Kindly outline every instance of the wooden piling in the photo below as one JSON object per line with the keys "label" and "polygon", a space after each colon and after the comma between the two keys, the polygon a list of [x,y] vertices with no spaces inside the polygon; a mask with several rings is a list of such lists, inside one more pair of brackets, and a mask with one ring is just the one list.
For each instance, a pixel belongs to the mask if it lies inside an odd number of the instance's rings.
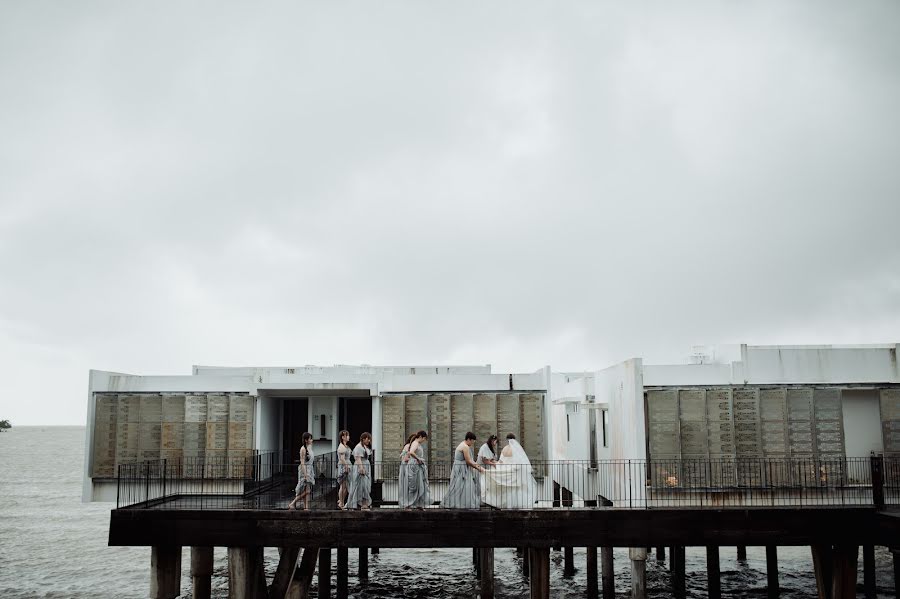
{"label": "wooden piling", "polygon": [[832,599],[856,599],[856,594],[858,559],[858,546],[854,545],[838,545],[833,548],[833,564]]}
{"label": "wooden piling", "polygon": [[814,574],[816,582],[818,599],[831,599],[832,595],[832,570],[833,566],[832,559],[832,549],[830,545],[812,545],[811,550],[813,560]]}
{"label": "wooden piling", "polygon": [[319,551],[318,547],[308,547],[304,549],[299,565],[295,569],[288,587],[288,591],[285,595],[285,599],[309,599],[309,591],[314,573]]}
{"label": "wooden piling", "polygon": [[550,599],[550,552],[548,547],[532,547],[529,552],[530,558],[530,599]]}
{"label": "wooden piling", "polygon": [[598,564],[597,547],[586,547],[586,568],[587,588],[586,595],[588,599],[598,599],[599,595],[598,580]]}
{"label": "wooden piling", "polygon": [[769,598],[775,598],[779,596],[780,592],[778,570],[777,546],[771,545],[766,545],[766,552],[767,578],[767,590]]}
{"label": "wooden piling", "polygon": [[480,594],[481,599],[493,599],[494,595],[494,549],[490,547],[479,548]]}
{"label": "wooden piling", "polygon": [[195,599],[211,599],[211,577],[213,572],[214,554],[214,547],[191,547],[191,556],[190,571],[192,582],[192,597]]}
{"label": "wooden piling", "polygon": [[569,577],[574,576],[575,572],[574,559],[574,551],[573,547],[563,547],[564,555],[564,562],[563,577]]}
{"label": "wooden piling", "polygon": [[629,548],[629,556],[631,563],[631,595],[632,599],[646,599],[646,565],[647,551],[644,546],[639,548]]}
{"label": "wooden piling", "polygon": [[614,561],[613,548],[605,546],[601,548],[601,578],[603,599],[614,599],[615,595]]}
{"label": "wooden piling", "polygon": [[863,546],[863,560],[864,582],[864,591],[866,599],[875,599],[877,594],[876,587],[875,568],[874,545],[868,544]]}
{"label": "wooden piling", "polygon": [[372,547],[371,550],[371,554],[374,555],[378,555],[380,551],[380,548],[376,547]]}
{"label": "wooden piling", "polygon": [[366,547],[360,547],[359,550],[359,574],[358,574],[360,581],[368,581],[368,552]]}
{"label": "wooden piling", "polygon": [[318,560],[318,595],[319,599],[330,599],[331,589],[331,548],[320,548]]}
{"label": "wooden piling", "polygon": [[336,585],[336,595],[337,599],[347,599],[349,594],[348,587],[348,547],[337,547],[337,562]]}
{"label": "wooden piling", "polygon": [[153,546],[151,550],[151,566],[150,599],[174,599],[180,595],[181,568],[181,558],[182,550],[180,546]]}
{"label": "wooden piling", "polygon": [[527,548],[523,548],[522,555],[522,575],[526,577],[530,575],[530,549],[526,547]]}
{"label": "wooden piling", "polygon": [[737,549],[737,561],[747,561],[747,551],[745,545],[738,545],[736,549]]}
{"label": "wooden piling", "polygon": [[283,547],[279,549],[280,556],[278,565],[271,585],[269,589],[269,596],[275,598],[283,598],[287,592],[291,579],[297,566],[297,561],[300,554],[300,548],[296,547]]}
{"label": "wooden piling", "polygon": [[685,560],[685,546],[673,546],[672,551],[673,567],[672,574],[673,595],[678,599],[684,599],[686,595]]}
{"label": "wooden piling", "polygon": [[263,584],[261,589],[261,576],[264,577],[262,557],[263,547],[228,547],[229,599],[257,599],[261,596],[265,585],[262,577]]}
{"label": "wooden piling", "polygon": [[891,548],[891,551],[893,559],[893,566],[894,578],[895,594],[900,596],[900,548]]}
{"label": "wooden piling", "polygon": [[656,548],[656,560],[659,561],[665,561],[665,550],[664,546],[659,546],[657,547]]}
{"label": "wooden piling", "polygon": [[720,563],[719,546],[706,546],[707,581],[708,595],[709,599],[721,599]]}

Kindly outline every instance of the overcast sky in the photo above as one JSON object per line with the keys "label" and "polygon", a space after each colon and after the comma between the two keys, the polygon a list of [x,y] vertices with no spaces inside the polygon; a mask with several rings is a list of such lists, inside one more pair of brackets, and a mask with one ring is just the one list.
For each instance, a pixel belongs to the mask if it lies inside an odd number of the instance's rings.
{"label": "overcast sky", "polygon": [[597,369],[635,355],[653,362],[684,360],[695,343],[894,343],[900,339],[900,10],[898,2],[646,3],[440,3],[205,3],[43,2],[0,2],[0,416],[19,424],[84,424],[89,368],[144,374],[189,374],[191,365],[426,364],[492,363],[497,371]]}

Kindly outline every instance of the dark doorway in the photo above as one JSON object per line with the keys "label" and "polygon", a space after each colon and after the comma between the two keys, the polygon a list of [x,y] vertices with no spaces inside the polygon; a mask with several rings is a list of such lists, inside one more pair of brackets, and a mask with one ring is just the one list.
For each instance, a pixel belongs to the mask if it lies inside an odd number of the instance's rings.
{"label": "dark doorway", "polygon": [[341,397],[338,402],[339,406],[338,415],[339,430],[345,429],[350,432],[351,448],[358,443],[360,435],[364,432],[372,432],[372,402],[371,397]]}
{"label": "dark doorway", "polygon": [[308,432],[309,406],[308,398],[300,399],[284,399],[283,424],[283,443],[282,447],[289,452],[286,459],[292,463],[299,462],[299,454],[301,446],[301,437],[304,432]]}

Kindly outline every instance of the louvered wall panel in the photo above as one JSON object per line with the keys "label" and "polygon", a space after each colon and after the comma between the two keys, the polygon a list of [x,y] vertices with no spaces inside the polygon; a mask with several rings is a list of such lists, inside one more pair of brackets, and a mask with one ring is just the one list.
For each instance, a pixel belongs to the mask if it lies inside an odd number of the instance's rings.
{"label": "louvered wall panel", "polygon": [[762,453],[760,434],[759,407],[758,399],[759,393],[758,389],[742,387],[733,390],[733,413],[736,456],[740,458],[751,457],[760,457]]}
{"label": "louvered wall panel", "polygon": [[427,430],[428,426],[427,417],[427,396],[423,394],[410,394],[406,396],[405,409],[405,428],[404,441],[408,436],[421,430]]}
{"label": "louvered wall panel", "polygon": [[478,448],[487,439],[490,434],[496,434],[497,430],[496,412],[496,394],[490,393],[474,394],[475,424],[474,432],[478,440],[475,447],[476,453]]}
{"label": "louvered wall panel", "polygon": [[116,438],[117,434],[118,400],[117,395],[95,395],[95,405],[93,437],[93,477],[114,477],[116,473]]}
{"label": "louvered wall panel", "polygon": [[520,395],[520,411],[521,443],[526,453],[533,464],[545,459],[544,448],[543,407],[544,395],[524,393]]}
{"label": "louvered wall panel", "polygon": [[[522,439],[520,427],[520,408],[519,404],[520,398],[520,394],[497,394],[496,399],[496,407],[497,413],[496,422],[496,426],[493,434],[497,434],[500,439],[503,441],[508,433],[514,434],[521,443]],[[487,437],[479,439],[481,443],[485,442]]]}
{"label": "louvered wall panel", "polygon": [[789,388],[787,392],[788,434],[790,456],[795,457],[812,457],[815,450],[813,432],[812,404],[813,392],[812,388]]}
{"label": "louvered wall panel", "polygon": [[452,450],[450,402],[450,396],[446,394],[431,394],[428,399],[430,428],[428,446],[428,458],[430,463],[445,461]]}
{"label": "louvered wall panel", "polygon": [[709,454],[711,458],[718,459],[733,457],[735,452],[732,417],[732,405],[731,390],[724,388],[711,388],[706,390],[707,422],[707,430]]}
{"label": "louvered wall panel", "polygon": [[768,388],[760,390],[760,410],[762,445],[763,454],[774,458],[787,456],[789,452],[787,419],[786,391],[782,388]]}
{"label": "louvered wall panel", "polygon": [[444,459],[451,462],[454,458],[453,454],[456,446],[464,440],[466,432],[470,431],[474,431],[474,396],[471,394],[451,394],[451,447],[449,453]]}
{"label": "louvered wall panel", "polygon": [[401,394],[382,395],[382,437],[381,443],[383,455],[378,458],[387,462],[398,459],[406,438],[405,409],[405,395]]}
{"label": "louvered wall panel", "polygon": [[655,459],[665,456],[670,459],[674,457],[680,456],[680,449],[678,411],[678,400],[677,391],[672,389],[652,390],[647,392],[647,403],[648,411],[650,456]]}
{"label": "louvered wall panel", "polygon": [[686,459],[697,458],[707,458],[708,452],[706,414],[706,393],[704,389],[681,389],[678,395],[680,422],[681,456]]}
{"label": "louvered wall panel", "polygon": [[880,405],[882,428],[882,433],[885,453],[892,456],[896,456],[900,455],[900,389],[894,388],[889,389],[882,389],[880,393]]}
{"label": "louvered wall panel", "polygon": [[835,388],[815,389],[813,395],[815,442],[816,451],[822,457],[836,459],[844,454],[843,417],[840,389]]}

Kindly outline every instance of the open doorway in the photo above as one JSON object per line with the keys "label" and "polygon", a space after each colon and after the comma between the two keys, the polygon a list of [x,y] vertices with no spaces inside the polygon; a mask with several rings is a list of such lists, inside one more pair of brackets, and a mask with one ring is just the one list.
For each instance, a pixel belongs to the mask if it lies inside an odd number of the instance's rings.
{"label": "open doorway", "polygon": [[291,463],[299,463],[299,454],[301,446],[301,435],[308,430],[309,422],[309,402],[307,398],[285,398],[283,416],[283,441],[282,446],[288,453],[287,460]]}
{"label": "open doorway", "polygon": [[364,432],[372,432],[372,401],[371,397],[340,397],[338,401],[338,430],[345,429],[350,432],[351,448],[359,441],[360,435]]}

